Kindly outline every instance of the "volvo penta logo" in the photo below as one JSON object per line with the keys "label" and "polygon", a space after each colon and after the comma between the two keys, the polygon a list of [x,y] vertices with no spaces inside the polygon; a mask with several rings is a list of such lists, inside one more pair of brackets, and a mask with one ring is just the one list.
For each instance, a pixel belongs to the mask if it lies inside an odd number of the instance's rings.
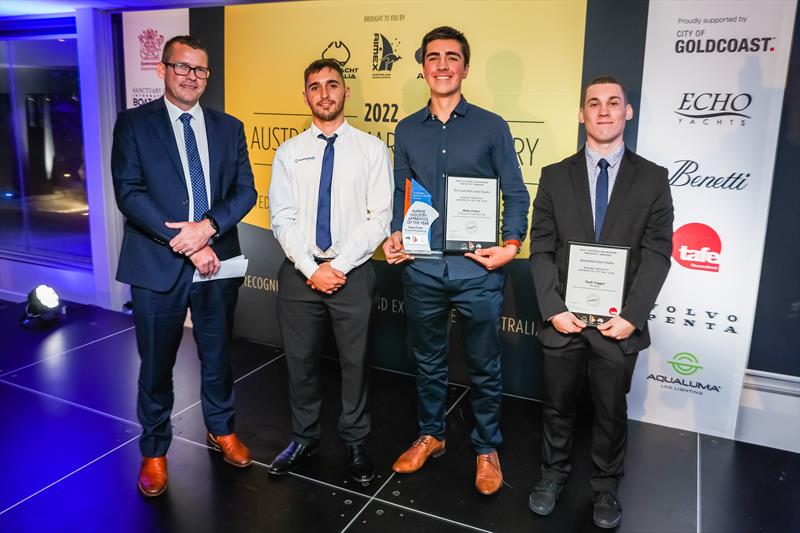
{"label": "volvo penta logo", "polygon": [[677,373],[684,376],[689,376],[694,374],[703,368],[699,363],[698,358],[693,354],[686,352],[682,352],[675,355],[672,359],[666,362],[673,368],[673,370]]}

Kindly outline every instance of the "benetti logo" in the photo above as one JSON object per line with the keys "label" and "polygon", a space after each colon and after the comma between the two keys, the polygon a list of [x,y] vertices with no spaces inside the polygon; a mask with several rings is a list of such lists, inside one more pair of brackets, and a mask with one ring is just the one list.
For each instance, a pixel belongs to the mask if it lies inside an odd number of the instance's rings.
{"label": "benetti logo", "polygon": [[[649,374],[646,379],[660,383],[662,388],[679,392],[684,392],[701,395],[705,392],[720,392],[720,386],[687,379],[684,377],[676,377],[659,374]],[[682,376],[690,376],[703,369],[699,362],[698,357],[688,352],[680,352],[670,360],[665,362],[678,374]]]}

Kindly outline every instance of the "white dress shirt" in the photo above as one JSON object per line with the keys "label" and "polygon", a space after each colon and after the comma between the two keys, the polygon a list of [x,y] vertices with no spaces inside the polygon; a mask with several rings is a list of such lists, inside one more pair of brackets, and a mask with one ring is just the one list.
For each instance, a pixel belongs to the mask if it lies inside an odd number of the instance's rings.
{"label": "white dress shirt", "polygon": [[313,257],[335,257],[330,265],[345,274],[368,260],[383,240],[388,236],[392,213],[393,179],[388,150],[384,143],[375,137],[352,127],[346,121],[334,132],[338,136],[334,144],[334,164],[331,188],[331,206],[330,225],[332,246],[327,250],[320,250],[316,244],[316,221],[321,168],[326,141],[317,137],[323,132],[315,125],[280,145],[273,159],[271,181],[269,189],[269,205],[272,228],[286,255],[308,279],[319,268]]}
{"label": "white dress shirt", "polygon": [[183,111],[164,97],[164,99],[177,144],[178,150],[182,165],[189,199],[188,221],[194,221],[194,204],[191,179],[188,163],[183,126],[180,117],[184,112],[191,114],[193,118],[190,123],[194,132],[202,166],[208,200],[208,206],[211,207],[211,198],[209,166],[209,151],[203,111],[198,103],[188,111]]}

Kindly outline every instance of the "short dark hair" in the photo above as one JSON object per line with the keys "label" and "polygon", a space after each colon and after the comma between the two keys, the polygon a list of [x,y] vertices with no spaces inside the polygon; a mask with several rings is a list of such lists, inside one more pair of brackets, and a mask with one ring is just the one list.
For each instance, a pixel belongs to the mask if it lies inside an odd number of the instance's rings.
{"label": "short dark hair", "polygon": [[427,49],[427,45],[434,40],[456,40],[461,46],[462,52],[464,59],[465,65],[469,65],[470,57],[470,46],[463,32],[448,26],[441,26],[429,31],[422,39],[422,52],[423,64]]}
{"label": "short dark hair", "polygon": [[623,94],[624,103],[628,104],[627,93],[625,87],[617,78],[609,75],[605,75],[596,78],[589,82],[582,89],[581,94],[580,109],[584,107],[586,95],[589,87],[601,84],[615,84],[619,86]]}
{"label": "short dark hair", "polygon": [[170,38],[163,47],[162,58],[162,62],[166,63],[170,61],[170,55],[173,45],[178,44],[182,44],[190,47],[191,48],[205,52],[208,58],[208,51],[204,44],[198,39],[189,35],[181,35]]}
{"label": "short dark hair", "polygon": [[336,60],[320,58],[310,63],[304,72],[304,88],[307,83],[308,77],[312,74],[319,72],[325,68],[329,68],[336,71],[344,84],[344,74],[341,66]]}

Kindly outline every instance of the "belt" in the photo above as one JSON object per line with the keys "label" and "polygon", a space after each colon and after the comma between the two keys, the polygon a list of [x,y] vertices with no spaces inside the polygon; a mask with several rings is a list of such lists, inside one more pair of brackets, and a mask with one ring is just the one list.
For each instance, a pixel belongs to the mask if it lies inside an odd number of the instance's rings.
{"label": "belt", "polygon": [[321,264],[329,262],[335,259],[337,257],[320,257],[314,256],[314,260],[317,264]]}

